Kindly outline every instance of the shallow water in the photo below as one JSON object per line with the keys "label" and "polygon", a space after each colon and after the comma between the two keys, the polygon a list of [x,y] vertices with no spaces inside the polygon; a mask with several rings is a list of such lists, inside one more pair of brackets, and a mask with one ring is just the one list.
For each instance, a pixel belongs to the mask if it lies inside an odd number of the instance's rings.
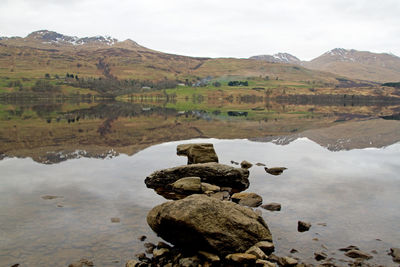
{"label": "shallow water", "polygon": [[[96,266],[122,266],[137,253],[145,251],[139,236],[146,235],[151,243],[159,240],[147,225],[145,218],[148,211],[154,206],[166,200],[145,186],[144,178],[155,170],[186,164],[186,158],[176,156],[176,144],[188,142],[213,142],[221,163],[230,164],[231,160],[240,161],[247,160],[253,163],[261,162],[270,167],[283,166],[288,168],[281,176],[268,175],[262,167],[254,166],[250,169],[250,191],[262,195],[264,203],[277,202],[282,204],[281,212],[271,212],[260,209],[272,232],[278,255],[290,255],[290,249],[295,248],[300,252],[292,255],[313,262],[313,251],[323,251],[337,259],[345,259],[338,248],[355,245],[368,252],[374,249],[378,252],[370,262],[383,264],[387,266],[396,266],[386,252],[390,247],[398,247],[400,243],[400,215],[398,211],[400,204],[400,142],[381,148],[368,148],[333,152],[306,138],[300,138],[284,146],[268,142],[255,142],[243,139],[229,140],[207,139],[173,142],[152,146],[131,156],[123,155],[109,159],[92,159],[88,158],[74,159],[51,165],[38,164],[31,159],[6,158],[0,161],[0,261],[4,267],[19,263],[23,266],[64,266],[83,257],[93,260]],[[310,231],[302,233],[297,232],[297,220],[312,222]],[[60,196],[54,199],[42,199],[47,195]],[[120,223],[111,223],[113,217],[120,218]],[[317,225],[325,222],[327,226]]]}

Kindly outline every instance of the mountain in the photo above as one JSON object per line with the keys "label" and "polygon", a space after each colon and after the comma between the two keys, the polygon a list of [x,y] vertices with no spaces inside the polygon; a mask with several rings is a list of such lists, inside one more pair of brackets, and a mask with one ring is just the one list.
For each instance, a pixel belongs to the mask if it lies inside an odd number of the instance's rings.
{"label": "mountain", "polygon": [[304,62],[304,66],[311,69],[326,71],[345,76],[358,79],[380,82],[398,81],[400,78],[400,57],[391,54],[383,53],[374,53],[366,51],[359,51],[352,49],[335,48],[308,62]]}
{"label": "mountain", "polygon": [[374,53],[366,51],[359,51],[352,49],[335,48],[310,61],[302,61],[292,55],[285,53],[280,53],[273,55],[262,55],[250,57],[250,59],[261,60],[261,61],[294,64],[300,65],[310,69],[329,72],[339,75],[347,77],[351,79],[356,79],[383,83],[384,82],[400,81],[400,57],[391,54],[383,53]]}
{"label": "mountain", "polygon": [[269,62],[273,63],[277,63],[296,64],[301,64],[301,60],[296,57],[288,53],[276,53],[278,54],[270,55],[262,55],[250,57],[250,59],[260,60]]}
{"label": "mountain", "polygon": [[[41,30],[32,33],[25,37],[1,37],[0,42],[0,77],[8,77],[43,78],[46,72],[52,77],[56,75],[63,76],[67,73],[78,74],[79,77],[101,77],[106,73],[120,79],[160,80],[166,79],[195,81],[200,78],[210,76],[214,77],[227,76],[254,77],[268,77],[275,80],[298,81],[313,81],[317,84],[328,84],[333,85],[338,82],[335,75],[324,72],[311,70],[298,66],[246,59],[228,58],[205,58],[184,56],[164,53],[144,47],[131,40],[119,41],[115,38],[101,36],[80,38],[61,34],[53,31]],[[294,60],[292,56],[283,53],[275,56],[283,61]]]}

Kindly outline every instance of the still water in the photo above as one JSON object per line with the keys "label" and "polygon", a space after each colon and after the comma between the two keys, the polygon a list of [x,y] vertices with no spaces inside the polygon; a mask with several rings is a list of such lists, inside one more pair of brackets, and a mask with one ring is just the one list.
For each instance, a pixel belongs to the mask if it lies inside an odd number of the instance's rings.
{"label": "still water", "polygon": [[[147,236],[146,243],[160,241],[146,223],[147,211],[166,200],[145,186],[144,178],[155,170],[186,164],[186,158],[176,156],[176,146],[181,143],[204,142],[213,143],[221,163],[231,165],[231,160],[265,164],[269,167],[283,166],[288,168],[281,176],[272,176],[266,173],[263,167],[253,166],[250,170],[250,191],[262,195],[264,203],[277,202],[282,204],[282,211],[272,212],[258,208],[271,229],[278,256],[290,255],[312,263],[314,251],[324,251],[339,264],[348,265],[343,260],[349,260],[337,249],[354,244],[375,257],[368,262],[397,267],[387,254],[388,248],[400,246],[400,160],[400,122],[386,121],[370,115],[378,110],[360,107],[333,112],[325,107],[285,107],[286,113],[281,110],[264,110],[251,113],[251,106],[246,106],[250,116],[243,118],[224,118],[224,110],[220,113],[208,111],[183,112],[179,109],[152,107],[119,103],[113,104],[74,106],[62,106],[35,114],[34,109],[27,107],[4,106],[0,118],[0,151],[2,155],[0,162],[0,266],[10,266],[18,263],[22,266],[65,266],[82,258],[93,260],[96,266],[122,266],[137,253],[144,252],[143,243],[138,238],[143,235]],[[297,233],[297,220],[312,222],[310,232]],[[392,115],[396,108],[380,107],[383,115]],[[65,118],[81,118],[72,124]],[[294,247],[296,254],[289,254]]]}

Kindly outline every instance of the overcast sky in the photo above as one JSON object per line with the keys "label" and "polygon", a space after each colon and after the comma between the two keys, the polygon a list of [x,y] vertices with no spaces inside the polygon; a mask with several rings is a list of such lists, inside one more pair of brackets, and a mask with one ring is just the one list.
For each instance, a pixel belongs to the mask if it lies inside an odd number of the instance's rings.
{"label": "overcast sky", "polygon": [[230,0],[124,0],[117,1],[99,0],[0,0],[0,36],[25,36],[33,31],[47,29],[67,35],[82,37],[100,35],[109,35],[120,40],[131,39],[146,47],[164,52],[195,56],[220,57],[246,57],[262,54],[271,54],[279,52],[288,52],[306,61],[318,56],[327,51],[337,47],[378,52],[389,52],[400,56],[400,0],[248,0],[244,1]]}

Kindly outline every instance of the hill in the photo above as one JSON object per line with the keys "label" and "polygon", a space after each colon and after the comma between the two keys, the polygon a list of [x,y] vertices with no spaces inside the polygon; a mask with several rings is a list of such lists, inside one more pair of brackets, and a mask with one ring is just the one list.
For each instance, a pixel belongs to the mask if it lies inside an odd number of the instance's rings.
{"label": "hill", "polygon": [[253,59],[271,62],[275,62],[293,64],[297,64],[310,69],[329,72],[347,77],[351,79],[356,79],[377,82],[389,82],[398,81],[400,76],[400,57],[391,54],[383,53],[374,53],[366,51],[359,51],[352,49],[335,48],[310,61],[301,61],[295,56],[285,53],[279,53],[272,56],[268,55],[262,55],[251,57]]}

